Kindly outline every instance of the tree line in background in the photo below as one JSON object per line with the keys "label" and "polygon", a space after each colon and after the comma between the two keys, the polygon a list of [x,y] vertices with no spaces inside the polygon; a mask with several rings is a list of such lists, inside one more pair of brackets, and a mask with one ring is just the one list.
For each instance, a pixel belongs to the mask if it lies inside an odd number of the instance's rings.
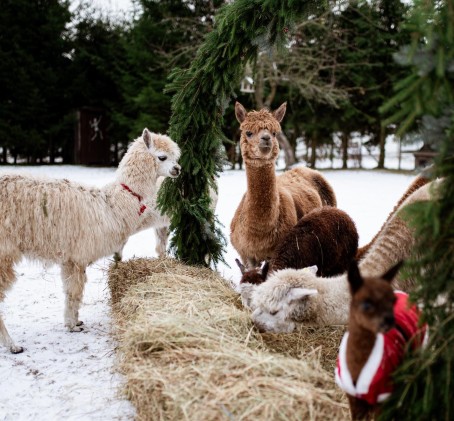
{"label": "tree line in background", "polygon": [[[171,70],[176,67],[185,68],[189,66],[206,34],[212,30],[216,11],[227,2],[222,0],[139,0],[135,2],[135,14],[126,22],[104,15],[84,1],[72,12],[69,1],[47,0],[5,0],[0,11],[0,83],[3,88],[0,93],[0,162],[52,163],[57,162],[71,163],[73,158],[76,111],[82,107],[97,107],[105,110],[108,121],[107,134],[112,146],[112,164],[117,163],[130,140],[138,136],[145,126],[159,132],[167,132],[171,112],[170,95],[163,92]],[[238,99],[249,108],[274,107],[284,101],[288,101],[288,111],[280,142],[284,149],[287,165],[294,162],[297,142],[304,142],[306,154],[303,158],[314,168],[321,153],[331,158],[336,148],[342,152],[343,167],[347,167],[348,147],[354,134],[368,135],[367,146],[380,146],[380,154],[377,164],[379,168],[384,168],[385,138],[395,129],[392,124],[385,125],[379,110],[384,101],[392,95],[394,82],[400,79],[405,71],[393,58],[393,54],[411,41],[411,31],[403,24],[411,6],[396,0],[337,1],[323,11],[289,29],[291,42],[284,51],[264,50],[247,68],[247,76],[254,81],[252,93],[237,91]],[[229,159],[233,164],[239,159],[235,143],[238,138],[238,128],[231,103],[226,110],[224,133],[234,143],[225,143]],[[335,145],[334,134],[339,141]]]}

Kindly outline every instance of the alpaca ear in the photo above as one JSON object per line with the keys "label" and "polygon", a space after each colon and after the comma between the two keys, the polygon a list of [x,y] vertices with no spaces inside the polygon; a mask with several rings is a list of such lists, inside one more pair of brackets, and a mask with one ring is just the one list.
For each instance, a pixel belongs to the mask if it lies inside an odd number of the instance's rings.
{"label": "alpaca ear", "polygon": [[142,137],[148,149],[150,148],[152,141],[152,139],[151,134],[147,128],[146,128],[143,130]]}
{"label": "alpaca ear", "polygon": [[364,282],[363,278],[361,276],[356,260],[352,260],[349,267],[348,272],[348,281],[350,285],[351,293],[354,294],[360,289]]}
{"label": "alpaca ear", "polygon": [[317,265],[312,265],[314,266],[305,267],[303,270],[313,274],[316,275],[318,271],[318,269]]}
{"label": "alpaca ear", "polygon": [[264,263],[261,271],[262,273],[262,277],[265,281],[266,280],[269,268],[269,263],[268,261],[264,261],[266,262]]}
{"label": "alpaca ear", "polygon": [[315,289],[302,288],[298,287],[300,288],[292,288],[289,293],[288,296],[288,302],[290,303],[294,301],[298,301],[306,298],[313,295],[317,295],[318,291]]}
{"label": "alpaca ear", "polygon": [[279,123],[282,121],[286,112],[286,110],[287,102],[284,102],[280,107],[273,112],[273,115]]}
{"label": "alpaca ear", "polygon": [[403,263],[403,261],[401,261],[396,264],[396,265],[389,269],[386,273],[381,276],[381,278],[390,283],[392,282],[400,269]]}
{"label": "alpaca ear", "polygon": [[241,272],[244,276],[245,270],[245,266],[239,261],[240,260],[236,258],[235,261],[240,269]]}
{"label": "alpaca ear", "polygon": [[235,104],[235,114],[237,119],[240,124],[245,120],[247,112],[245,108],[243,107],[241,103],[237,102]]}

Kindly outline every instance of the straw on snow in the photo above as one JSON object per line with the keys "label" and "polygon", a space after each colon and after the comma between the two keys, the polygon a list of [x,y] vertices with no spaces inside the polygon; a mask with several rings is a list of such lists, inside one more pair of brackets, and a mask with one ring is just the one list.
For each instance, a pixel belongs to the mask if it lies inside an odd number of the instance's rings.
{"label": "straw on snow", "polygon": [[171,259],[136,259],[114,265],[109,269],[109,285],[112,292],[113,308],[120,328],[118,332],[121,369],[127,377],[126,392],[137,408],[138,419],[168,420],[273,419],[346,419],[347,407],[342,394],[334,385],[332,371],[342,329],[304,329],[292,335],[261,335],[253,328],[249,313],[242,309],[240,298],[227,282],[209,269],[189,267]]}

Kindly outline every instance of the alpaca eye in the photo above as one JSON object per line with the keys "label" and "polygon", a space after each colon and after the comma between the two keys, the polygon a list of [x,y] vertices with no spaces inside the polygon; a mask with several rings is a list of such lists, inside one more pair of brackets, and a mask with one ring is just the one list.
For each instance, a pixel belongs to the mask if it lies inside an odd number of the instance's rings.
{"label": "alpaca eye", "polygon": [[254,134],[252,132],[248,131],[245,133],[247,137],[250,137]]}
{"label": "alpaca eye", "polygon": [[374,304],[369,301],[366,300],[366,301],[361,302],[360,305],[361,310],[365,312],[369,312],[373,310],[374,308]]}
{"label": "alpaca eye", "polygon": [[163,161],[167,160],[167,156],[160,156],[157,158],[161,161]]}
{"label": "alpaca eye", "polygon": [[270,315],[274,316],[275,315],[280,311],[278,310],[274,311],[272,311],[271,310]]}
{"label": "alpaca eye", "polygon": [[276,136],[276,132],[274,132],[272,134],[274,138]]}

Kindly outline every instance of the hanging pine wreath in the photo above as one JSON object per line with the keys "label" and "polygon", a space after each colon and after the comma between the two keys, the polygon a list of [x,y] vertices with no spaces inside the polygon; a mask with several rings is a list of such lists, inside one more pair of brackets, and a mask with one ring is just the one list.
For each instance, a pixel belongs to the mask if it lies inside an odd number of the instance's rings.
{"label": "hanging pine wreath", "polygon": [[207,35],[192,64],[188,69],[174,69],[165,92],[173,93],[169,135],[180,144],[182,151],[180,162],[183,169],[182,174],[176,181],[165,181],[159,197],[159,203],[162,210],[171,216],[171,229],[174,233],[170,245],[177,258],[189,264],[207,265],[211,262],[216,263],[223,260],[225,241],[218,222],[210,208],[209,187],[216,188],[215,179],[222,170],[224,155],[222,143],[227,140],[222,131],[224,113],[240,84],[246,63],[255,59],[259,51],[271,51],[272,47],[283,47],[288,42],[295,21],[325,8],[327,2],[312,0],[238,0],[223,7],[216,16],[214,30]]}

